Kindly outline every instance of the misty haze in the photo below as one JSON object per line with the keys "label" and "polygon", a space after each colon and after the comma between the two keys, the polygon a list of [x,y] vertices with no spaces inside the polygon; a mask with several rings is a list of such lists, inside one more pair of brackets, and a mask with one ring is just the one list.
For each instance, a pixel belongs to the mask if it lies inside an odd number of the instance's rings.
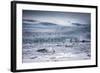
{"label": "misty haze", "polygon": [[87,60],[91,58],[91,25],[90,21],[91,15],[89,13],[85,13],[67,12],[63,12],[49,11],[45,11],[27,10],[23,10],[22,25],[22,62],[24,63],[41,62],[49,62],[65,61],[82,60]]}

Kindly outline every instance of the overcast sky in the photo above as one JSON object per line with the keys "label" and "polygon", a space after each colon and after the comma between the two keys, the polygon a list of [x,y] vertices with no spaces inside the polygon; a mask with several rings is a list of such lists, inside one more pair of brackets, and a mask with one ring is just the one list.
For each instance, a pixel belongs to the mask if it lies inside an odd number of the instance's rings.
{"label": "overcast sky", "polygon": [[49,11],[43,11],[29,10],[23,10],[23,19],[27,19],[36,20],[44,22],[48,22],[55,23],[61,25],[66,25],[66,26],[71,24],[69,23],[77,23],[86,24],[90,24],[91,20],[90,22],[91,17],[89,16],[92,16],[88,13],[83,13],[69,12],[63,12]]}

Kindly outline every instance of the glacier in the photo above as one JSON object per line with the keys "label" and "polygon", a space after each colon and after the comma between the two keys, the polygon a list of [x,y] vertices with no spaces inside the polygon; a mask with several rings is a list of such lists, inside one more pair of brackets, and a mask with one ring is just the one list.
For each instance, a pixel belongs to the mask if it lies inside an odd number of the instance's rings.
{"label": "glacier", "polygon": [[47,62],[52,61],[50,62],[65,61],[82,60],[86,60],[91,59],[91,36],[90,38],[91,33],[90,26],[91,28],[90,24],[73,23],[71,23],[70,22],[71,26],[66,26],[55,24],[57,23],[43,22],[35,20],[23,20],[22,33],[22,63],[26,63],[39,62]]}

